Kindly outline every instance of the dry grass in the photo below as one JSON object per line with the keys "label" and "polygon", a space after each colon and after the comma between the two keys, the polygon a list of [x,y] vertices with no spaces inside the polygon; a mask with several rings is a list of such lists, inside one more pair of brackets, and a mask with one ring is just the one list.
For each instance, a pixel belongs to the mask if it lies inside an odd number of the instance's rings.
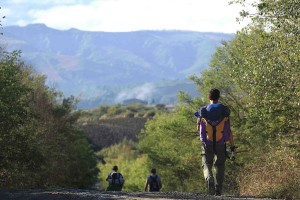
{"label": "dry grass", "polygon": [[279,149],[272,149],[267,153],[263,155],[259,158],[255,159],[256,161],[251,163],[246,166],[244,171],[238,176],[238,181],[241,195],[249,195],[265,197],[292,199],[296,199],[300,198],[300,163],[299,152],[294,148],[285,147],[284,149],[283,147]]}

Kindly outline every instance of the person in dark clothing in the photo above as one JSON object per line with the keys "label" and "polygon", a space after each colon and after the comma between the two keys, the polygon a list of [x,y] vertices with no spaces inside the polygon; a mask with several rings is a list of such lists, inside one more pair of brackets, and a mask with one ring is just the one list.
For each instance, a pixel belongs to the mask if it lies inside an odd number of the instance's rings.
{"label": "person in dark clothing", "polygon": [[124,184],[125,180],[121,173],[118,172],[118,168],[117,166],[113,166],[112,171],[108,176],[106,180],[109,184],[106,191],[121,191]]}
{"label": "person in dark clothing", "polygon": [[148,176],[146,181],[144,190],[146,191],[155,192],[159,192],[162,187],[162,183],[161,179],[156,173],[156,168],[152,168],[151,170],[151,174]]}

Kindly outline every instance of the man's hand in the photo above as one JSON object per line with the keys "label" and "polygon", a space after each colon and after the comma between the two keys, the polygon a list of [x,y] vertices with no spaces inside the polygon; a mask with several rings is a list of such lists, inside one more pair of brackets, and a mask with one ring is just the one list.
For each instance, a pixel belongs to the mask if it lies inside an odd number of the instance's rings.
{"label": "man's hand", "polygon": [[231,160],[233,160],[234,162],[235,158],[236,150],[237,147],[233,145],[233,146],[230,147],[231,153]]}
{"label": "man's hand", "polygon": [[235,150],[237,147],[233,145],[233,146],[230,147],[231,152],[235,152]]}

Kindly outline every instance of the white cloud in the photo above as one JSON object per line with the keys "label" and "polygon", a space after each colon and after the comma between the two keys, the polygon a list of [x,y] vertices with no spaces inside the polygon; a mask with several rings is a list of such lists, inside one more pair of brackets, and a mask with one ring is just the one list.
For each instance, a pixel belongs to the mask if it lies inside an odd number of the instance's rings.
{"label": "white cloud", "polygon": [[96,19],[97,16],[92,7],[81,5],[76,5],[72,6],[60,6],[54,7],[45,11],[41,10],[31,10],[29,11],[29,15],[35,19],[32,23],[44,23],[51,27],[62,29],[66,29],[70,28],[75,27],[86,30],[90,30],[90,26],[91,22]]}
{"label": "white cloud", "polygon": [[[225,32],[234,32],[241,28],[235,20],[241,8],[237,5],[229,6],[227,0],[146,0],[96,0],[84,1],[74,0],[59,1],[57,0],[44,0],[38,4],[32,3],[25,19],[34,19],[26,23],[44,23],[48,26],[55,28],[62,29],[77,28],[82,30],[101,31],[122,31],[145,30],[185,30],[202,31]],[[50,7],[41,7],[41,4],[49,3]],[[22,0],[12,0],[21,2]],[[21,22],[24,26],[24,21]],[[22,1],[29,2],[29,0]]]}
{"label": "white cloud", "polygon": [[[24,2],[24,0],[10,0],[9,3],[14,4],[19,4]],[[4,2],[5,2],[5,1],[4,0]]]}
{"label": "white cloud", "polygon": [[127,90],[119,93],[115,101],[117,102],[121,102],[124,100],[128,99],[135,98],[143,100],[146,100],[152,96],[153,96],[154,91],[155,93],[154,85],[150,83],[147,83],[140,86],[130,89]]}
{"label": "white cloud", "polygon": [[29,5],[29,4],[34,6],[45,5],[66,4],[73,4],[80,3],[80,0],[42,0],[38,1],[34,0],[4,0],[4,3],[15,4]]}
{"label": "white cloud", "polygon": [[1,10],[1,16],[0,14],[1,18],[3,16],[11,15],[12,13],[10,9],[2,8],[1,8],[0,12]]}

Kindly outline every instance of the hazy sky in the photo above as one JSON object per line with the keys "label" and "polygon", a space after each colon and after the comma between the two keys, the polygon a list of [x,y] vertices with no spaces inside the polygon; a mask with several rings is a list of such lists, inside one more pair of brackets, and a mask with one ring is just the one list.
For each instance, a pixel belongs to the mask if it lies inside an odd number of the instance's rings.
{"label": "hazy sky", "polygon": [[215,32],[234,33],[244,25],[239,25],[235,20],[242,8],[237,5],[228,5],[228,0],[1,0],[0,5],[2,8],[0,11],[0,16],[7,16],[2,21],[2,26],[15,25],[25,25],[35,23],[43,23],[50,27],[63,30],[71,28],[76,28],[81,30],[98,31],[118,32],[140,30],[186,30],[206,32]]}

